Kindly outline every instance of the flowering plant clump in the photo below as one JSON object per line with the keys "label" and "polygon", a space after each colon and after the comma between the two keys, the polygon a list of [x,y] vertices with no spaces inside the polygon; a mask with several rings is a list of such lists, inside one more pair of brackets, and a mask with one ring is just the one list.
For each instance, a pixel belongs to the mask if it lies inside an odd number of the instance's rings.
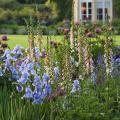
{"label": "flowering plant clump", "polygon": [[[46,72],[42,74],[40,73],[42,73],[40,69],[41,69],[41,63],[38,61],[32,60],[27,56],[25,55],[27,54],[25,50],[25,49],[20,46],[16,46],[12,51],[8,50],[6,50],[2,57],[2,59],[4,62],[4,64],[2,66],[3,69],[1,70],[0,75],[1,76],[3,76],[6,72],[10,72],[8,73],[12,75],[11,76],[9,79],[9,80],[14,82],[16,84],[16,88],[18,92],[22,92],[24,91],[25,93],[22,98],[26,98],[33,99],[33,103],[38,104],[42,104],[43,100],[48,96],[51,94],[52,90],[50,82],[50,77],[48,73]],[[58,79],[59,75],[59,70],[56,66],[54,69],[55,75],[55,79]],[[37,59],[40,59],[40,53],[36,47],[35,49],[35,54]]]}

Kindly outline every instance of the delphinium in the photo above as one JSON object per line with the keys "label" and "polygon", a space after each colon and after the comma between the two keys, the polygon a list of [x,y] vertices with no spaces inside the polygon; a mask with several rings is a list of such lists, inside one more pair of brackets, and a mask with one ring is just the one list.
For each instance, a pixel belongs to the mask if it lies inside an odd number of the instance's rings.
{"label": "delphinium", "polygon": [[106,70],[104,61],[104,57],[103,54],[104,56],[104,51],[103,49],[104,45],[103,36],[100,35],[104,32],[102,26],[101,26],[96,23],[95,23],[91,26],[93,26],[93,31],[95,38],[93,39],[95,39],[94,43],[93,41],[91,45],[92,51],[92,53],[93,57],[92,55],[93,61],[93,72],[92,74],[93,82],[96,86],[96,84],[100,84],[103,83],[104,79],[105,81],[105,70]]}
{"label": "delphinium", "polygon": [[105,72],[106,68],[104,61],[104,57],[103,56],[99,51],[98,56],[96,62],[94,66],[95,66],[94,69],[94,73],[96,76],[96,78],[94,78],[94,84],[96,85],[103,84],[105,80],[106,76]]}
{"label": "delphinium", "polygon": [[[28,36],[29,40],[28,39],[29,45],[28,50],[23,49],[21,46],[17,46],[12,50],[7,49],[2,57],[2,59],[4,62],[2,66],[3,66],[3,70],[1,72],[1,76],[4,76],[5,74],[9,74],[9,79],[12,83],[16,85],[16,87],[17,91],[22,93],[23,95],[22,99],[23,98],[27,99],[31,99],[33,104],[42,104],[43,100],[50,95],[52,90],[51,85],[52,81],[51,80],[51,75],[50,77],[49,72],[46,68],[44,61],[47,56],[46,50],[40,51],[41,48],[36,47],[35,40],[35,34],[34,25],[32,17],[30,18],[30,22],[27,21],[26,23],[27,23]],[[58,79],[59,75],[59,71],[57,69],[59,68],[55,67],[57,68],[54,68],[54,75],[55,79]],[[49,67],[51,66],[46,66]]]}
{"label": "delphinium", "polygon": [[10,70],[14,78],[15,77],[17,76],[16,69],[10,64],[14,64],[14,62],[18,63],[16,62],[20,60],[19,59],[23,54],[21,50],[21,47],[20,46],[16,46],[14,50],[12,51],[8,49],[6,49],[4,53],[1,57],[2,62],[4,62],[3,66],[4,64],[4,67],[2,71],[1,71],[3,75],[7,69],[8,72]]}
{"label": "delphinium", "polygon": [[79,93],[80,89],[81,89],[79,80],[74,80],[72,88],[71,93],[74,93],[78,91]]}
{"label": "delphinium", "polygon": [[[18,92],[22,92],[24,94],[22,98],[30,99],[34,100],[31,102],[34,104],[42,104],[43,101],[45,97],[49,96],[51,93],[51,91],[50,78],[49,74],[44,71],[44,74],[41,74],[40,68],[41,66],[39,61],[36,61],[29,58],[29,56],[26,56],[26,54],[22,52],[23,47],[22,49],[20,46],[16,46],[12,51],[8,50],[7,49],[2,57],[4,62],[4,69],[2,71],[3,76],[7,71],[11,74],[11,77],[9,77],[9,80],[13,82],[16,86],[16,88]],[[39,58],[40,52],[35,47],[35,54],[36,58]],[[24,93],[25,91],[25,95]]]}
{"label": "delphinium", "polygon": [[114,55],[112,60],[113,64],[112,69],[112,76],[116,78],[119,78],[120,76],[120,55],[119,57],[120,52],[120,48],[118,47],[117,46],[117,51],[116,55]]}

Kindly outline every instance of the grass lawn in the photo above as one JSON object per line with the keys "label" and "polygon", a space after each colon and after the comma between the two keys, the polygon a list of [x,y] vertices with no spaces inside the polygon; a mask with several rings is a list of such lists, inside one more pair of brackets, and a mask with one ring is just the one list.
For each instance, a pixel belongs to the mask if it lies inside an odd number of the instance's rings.
{"label": "grass lawn", "polygon": [[115,36],[115,41],[114,39],[115,43],[114,41],[115,46],[120,46],[120,34],[119,36]]}
{"label": "grass lawn", "polygon": [[[12,50],[16,45],[20,45],[26,48],[28,45],[28,36],[26,35],[8,35],[8,40],[9,38],[8,43],[9,46]],[[63,36],[49,36],[50,41],[51,40],[55,40],[59,41],[63,40]],[[45,44],[47,40],[47,36],[43,36],[43,41]]]}
{"label": "grass lawn", "polygon": [[[11,49],[13,49],[16,45],[20,45],[26,48],[28,45],[28,36],[26,35],[8,35],[9,41],[8,39],[8,44]],[[62,39],[63,41],[63,36],[50,36],[48,37],[52,40],[56,40],[60,42]],[[115,36],[114,40],[115,38],[114,42],[115,46],[120,46],[120,36]],[[47,36],[43,36],[43,41],[45,44],[47,40]]]}

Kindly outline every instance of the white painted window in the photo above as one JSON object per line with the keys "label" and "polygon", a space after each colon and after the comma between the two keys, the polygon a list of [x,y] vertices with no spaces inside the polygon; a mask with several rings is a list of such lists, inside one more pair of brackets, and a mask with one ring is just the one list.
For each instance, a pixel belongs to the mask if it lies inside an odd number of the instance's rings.
{"label": "white painted window", "polygon": [[97,20],[103,20],[103,9],[101,8],[97,8]]}
{"label": "white painted window", "polygon": [[81,5],[81,16],[83,21],[86,20],[91,20],[92,18],[92,2],[82,2]]}

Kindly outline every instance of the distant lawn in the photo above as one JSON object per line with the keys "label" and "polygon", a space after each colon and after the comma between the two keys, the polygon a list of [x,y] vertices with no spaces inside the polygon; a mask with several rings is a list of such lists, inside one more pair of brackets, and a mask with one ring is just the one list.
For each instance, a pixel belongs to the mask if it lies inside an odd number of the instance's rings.
{"label": "distant lawn", "polygon": [[16,45],[20,45],[26,48],[28,45],[28,36],[26,35],[8,35],[8,40],[9,38],[8,43],[9,46],[12,50]]}
{"label": "distant lawn", "polygon": [[[28,44],[28,36],[26,35],[8,35],[9,41],[8,39],[8,44],[12,50],[16,45],[20,45],[26,48],[27,48]],[[63,40],[63,36],[50,36],[48,37],[52,40],[60,41],[59,42]],[[115,46],[120,46],[120,36],[115,36],[115,41],[114,39],[115,43],[114,41]],[[43,36],[43,42],[46,43],[47,37],[48,36]]]}
{"label": "distant lawn", "polygon": [[[8,43],[9,46],[12,50],[16,45],[20,45],[26,48],[28,47],[28,36],[26,35],[8,35],[8,40],[9,38]],[[59,41],[63,40],[63,36],[49,36],[50,41],[51,40],[55,40]],[[45,44],[47,40],[47,36],[43,36],[43,43]]]}
{"label": "distant lawn", "polygon": [[120,46],[120,34],[119,36],[115,36],[115,43],[114,41],[115,46]]}

